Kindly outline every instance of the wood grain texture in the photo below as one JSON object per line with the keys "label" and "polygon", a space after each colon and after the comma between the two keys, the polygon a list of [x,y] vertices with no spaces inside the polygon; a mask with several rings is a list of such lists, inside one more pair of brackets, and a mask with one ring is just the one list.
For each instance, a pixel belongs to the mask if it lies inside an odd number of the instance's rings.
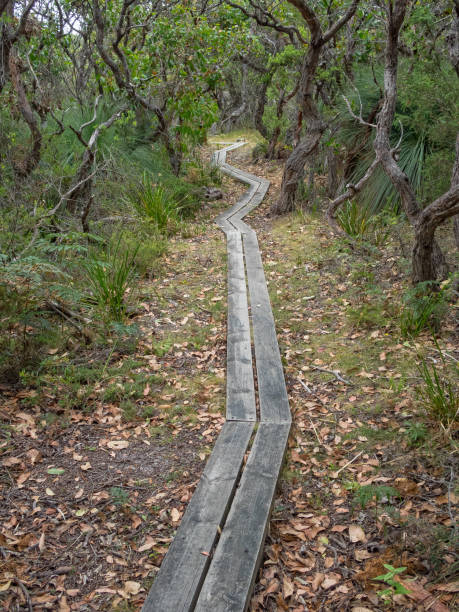
{"label": "wood grain texture", "polygon": [[286,425],[260,423],[253,447],[251,451],[230,511],[195,608],[195,612],[242,612],[246,610],[261,557],[275,490],[282,464],[290,427]]}
{"label": "wood grain texture", "polygon": [[[273,499],[289,434],[291,419],[276,332],[256,234],[242,219],[261,203],[269,187],[269,182],[226,163],[226,153],[246,144],[239,141],[213,154],[213,162],[225,173],[249,186],[243,196],[230,208],[218,216],[216,222],[226,235],[228,261],[227,381],[227,420],[142,610],[146,612],[243,612],[247,607],[261,558]],[[236,486],[256,418],[250,320],[253,332],[260,404],[260,421],[255,440],[237,490]],[[246,279],[248,283],[251,307],[249,315]]]}
{"label": "wood grain texture", "polygon": [[261,416],[261,421],[283,423],[291,422],[291,417],[283,370],[272,311],[256,234],[252,231],[247,231],[243,236],[250,300],[258,382],[258,388]]}
{"label": "wood grain texture", "polygon": [[188,506],[172,543],[142,609],[142,612],[187,612],[193,609],[210,560],[210,554],[218,536],[218,528],[222,525],[229,508],[247,447],[255,424],[244,422],[227,422],[221,431],[198,486]]}
{"label": "wood grain texture", "polygon": [[239,420],[256,421],[256,411],[251,344],[251,334],[249,321],[245,274],[242,244],[240,233],[233,231],[227,233],[228,265],[228,304],[227,327],[227,397],[226,420]]}

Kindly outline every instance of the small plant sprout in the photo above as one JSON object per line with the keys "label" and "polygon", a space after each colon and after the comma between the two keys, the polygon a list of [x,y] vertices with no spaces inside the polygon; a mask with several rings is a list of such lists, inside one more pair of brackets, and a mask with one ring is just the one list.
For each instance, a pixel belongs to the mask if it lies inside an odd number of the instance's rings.
{"label": "small plant sprout", "polygon": [[381,581],[388,585],[388,587],[382,590],[377,591],[377,594],[389,605],[392,601],[394,595],[405,595],[411,593],[408,589],[395,579],[396,576],[406,571],[406,567],[396,568],[389,564],[384,564],[384,568],[388,570],[386,574],[375,577],[374,580]]}

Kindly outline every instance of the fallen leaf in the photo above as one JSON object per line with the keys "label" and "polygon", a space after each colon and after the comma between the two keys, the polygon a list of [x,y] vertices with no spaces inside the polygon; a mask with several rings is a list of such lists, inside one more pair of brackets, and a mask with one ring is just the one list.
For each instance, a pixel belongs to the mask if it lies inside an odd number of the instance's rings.
{"label": "fallen leaf", "polygon": [[312,582],[312,588],[314,592],[318,590],[319,587],[323,581],[325,577],[323,573],[317,572],[319,573],[316,573],[314,578]]}
{"label": "fallen leaf", "polygon": [[91,464],[88,462],[85,463],[80,466],[80,468],[84,471],[86,471],[92,468]]}
{"label": "fallen leaf", "polygon": [[47,471],[48,474],[53,475],[62,475],[64,472],[65,474],[65,469],[61,468],[49,468]]}
{"label": "fallen leaf", "polygon": [[137,550],[139,553],[144,552],[148,550],[150,550],[155,546],[156,542],[151,536],[147,536],[147,537],[143,545],[138,548]]}
{"label": "fallen leaf", "polygon": [[59,602],[59,612],[71,612],[71,608],[68,605],[66,596],[63,596]]}
{"label": "fallen leaf", "polygon": [[331,573],[327,575],[326,574],[325,578],[321,584],[322,589],[328,589],[334,586],[340,582],[341,578],[340,574],[335,573]]}
{"label": "fallen leaf", "polygon": [[132,595],[135,595],[139,593],[141,586],[141,584],[137,582],[133,581],[126,581],[124,585],[124,591]]}
{"label": "fallen leaf", "polygon": [[284,599],[286,599],[291,596],[294,592],[294,584],[286,577],[284,577],[283,582],[283,593]]}
{"label": "fallen leaf", "polygon": [[365,534],[363,530],[360,526],[356,525],[350,525],[348,529],[349,529],[349,535],[351,542],[366,542],[366,538]]}
{"label": "fallen leaf", "polygon": [[172,508],[171,513],[171,517],[173,522],[178,522],[180,519],[181,514],[180,513],[177,509],[178,508]]}
{"label": "fallen leaf", "polygon": [[2,465],[6,467],[11,467],[13,466],[21,463],[21,461],[20,459],[16,457],[11,456],[3,459],[2,460]]}
{"label": "fallen leaf", "polygon": [[434,590],[445,592],[451,592],[456,593],[454,592],[459,592],[459,581],[455,581],[457,582],[453,582],[444,584],[436,585],[434,588]]}
{"label": "fallen leaf", "polygon": [[129,442],[126,440],[112,440],[114,441],[109,441],[107,444],[108,448],[116,450],[119,450],[127,448],[129,446]]}
{"label": "fallen leaf", "polygon": [[18,477],[17,482],[16,480],[18,486],[21,487],[26,480],[30,477],[31,473],[32,472],[24,472]]}

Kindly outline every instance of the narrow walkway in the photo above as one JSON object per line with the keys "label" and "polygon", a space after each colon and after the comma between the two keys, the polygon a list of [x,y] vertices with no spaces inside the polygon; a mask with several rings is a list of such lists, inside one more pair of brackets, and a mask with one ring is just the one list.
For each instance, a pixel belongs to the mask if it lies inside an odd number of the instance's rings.
{"label": "narrow walkway", "polygon": [[[241,220],[261,203],[269,187],[269,182],[227,164],[226,153],[246,144],[238,142],[216,152],[212,160],[225,173],[250,187],[236,204],[218,217],[216,222],[226,235],[228,258],[227,390],[227,405],[226,420],[206,467],[143,607],[141,612],[242,612],[247,609],[256,575],[260,563],[273,500],[290,430],[291,418],[276,332],[256,233]],[[260,413],[257,417],[251,335],[254,343]],[[252,441],[248,459],[244,467],[244,457]]]}

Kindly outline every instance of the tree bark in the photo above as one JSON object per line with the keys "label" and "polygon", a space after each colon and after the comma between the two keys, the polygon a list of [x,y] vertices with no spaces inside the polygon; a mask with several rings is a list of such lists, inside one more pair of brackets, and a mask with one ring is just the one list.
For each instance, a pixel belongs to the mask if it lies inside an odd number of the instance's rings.
{"label": "tree bark", "polygon": [[459,214],[454,217],[453,225],[453,229],[456,247],[459,251]]}
{"label": "tree bark", "polygon": [[315,79],[320,57],[324,47],[352,17],[355,13],[359,0],[354,0],[344,14],[327,31],[323,32],[318,17],[307,1],[303,0],[289,0],[289,2],[299,10],[310,32],[309,46],[302,65],[299,86],[300,113],[305,124],[307,132],[305,136],[299,140],[287,161],[283,175],[279,200],[273,204],[270,212],[275,215],[288,213],[294,209],[298,187],[304,176],[304,167],[309,157],[314,154],[327,127],[325,122],[314,99]]}
{"label": "tree bark", "polygon": [[38,125],[38,122],[29,102],[26,94],[24,85],[21,78],[18,63],[18,59],[14,47],[9,54],[9,69],[13,86],[16,92],[19,109],[24,120],[28,125],[31,135],[31,144],[30,149],[23,162],[15,165],[14,169],[17,176],[22,177],[28,176],[35,168],[39,163],[41,155],[42,135]]}
{"label": "tree bark", "polygon": [[[416,237],[415,249],[413,253],[413,282],[443,278],[448,274],[448,266],[445,258],[434,236],[437,225],[433,225],[426,214],[424,222],[418,223],[420,216],[425,213],[426,208],[422,213],[414,191],[407,176],[401,169],[396,160],[397,150],[391,148],[390,137],[395,114],[397,94],[398,50],[399,34],[403,24],[409,0],[396,0],[387,4],[388,17],[384,77],[384,97],[382,107],[378,117],[374,147],[376,158],[400,195],[404,210],[410,222],[414,226]],[[433,206],[442,198],[440,198],[430,206]]]}
{"label": "tree bark", "polygon": [[456,140],[456,157],[453,169],[450,190],[438,198],[420,213],[415,225],[415,240],[412,259],[413,269],[413,283],[434,280],[438,277],[442,278],[444,274],[442,255],[435,238],[435,232],[438,226],[449,218],[459,214],[459,131]]}

